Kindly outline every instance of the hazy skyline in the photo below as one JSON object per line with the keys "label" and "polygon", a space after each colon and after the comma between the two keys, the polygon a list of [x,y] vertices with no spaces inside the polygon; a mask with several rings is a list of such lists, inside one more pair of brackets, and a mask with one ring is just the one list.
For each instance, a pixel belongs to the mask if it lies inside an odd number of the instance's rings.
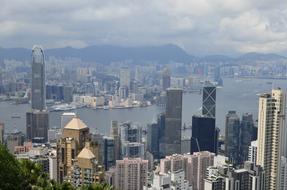
{"label": "hazy skyline", "polygon": [[158,45],[172,43],[184,48],[188,53],[196,55],[209,54],[237,54],[249,52],[277,53],[286,55],[287,45],[287,1],[281,0],[111,0],[107,1],[93,0],[51,0],[47,1],[27,0],[0,0],[0,47],[23,47],[30,48],[35,44],[41,44],[46,48],[53,48],[70,46],[75,47],[85,47],[90,45],[109,44],[125,46],[150,45]]}

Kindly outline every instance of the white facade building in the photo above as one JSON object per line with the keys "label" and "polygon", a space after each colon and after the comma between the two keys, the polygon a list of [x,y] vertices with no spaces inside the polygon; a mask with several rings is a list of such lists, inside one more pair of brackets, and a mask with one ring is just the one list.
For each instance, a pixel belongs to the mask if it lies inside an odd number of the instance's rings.
{"label": "white facade building", "polygon": [[258,147],[257,141],[252,141],[250,146],[249,147],[248,157],[248,161],[252,162],[256,164],[257,154],[257,145]]}
{"label": "white facade building", "polygon": [[280,190],[282,185],[281,180],[281,156],[286,157],[287,146],[286,137],[285,115],[286,101],[286,96],[284,91],[280,89],[273,89],[270,93],[262,94],[259,98],[258,124],[258,139],[257,160],[257,164],[263,167],[265,174],[265,189],[270,190]]}

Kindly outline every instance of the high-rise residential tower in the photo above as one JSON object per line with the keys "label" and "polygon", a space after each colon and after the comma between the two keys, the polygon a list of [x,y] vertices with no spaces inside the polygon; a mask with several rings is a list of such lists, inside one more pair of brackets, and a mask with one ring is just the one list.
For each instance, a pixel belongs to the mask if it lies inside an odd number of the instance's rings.
{"label": "high-rise residential tower", "polygon": [[83,148],[84,148],[90,137],[89,132],[89,128],[77,117],[73,117],[66,125],[63,129],[62,137],[60,139],[57,144],[57,169],[58,173],[57,177],[57,181],[62,182],[65,178],[69,180],[72,176],[72,171],[73,161]]}
{"label": "high-rise residential tower", "polygon": [[124,158],[123,160],[117,160],[116,162],[115,175],[115,188],[118,189],[129,190],[133,190],[137,189],[138,190],[142,190],[144,185],[145,186],[147,185],[148,169],[148,160],[143,160],[140,158],[136,158],[132,159],[128,158]]}
{"label": "high-rise residential tower", "polygon": [[187,180],[194,190],[203,190],[204,188],[204,178],[206,174],[206,169],[214,164],[214,153],[212,153],[207,151],[204,151],[200,152],[196,152],[192,154],[185,154],[183,155],[179,154],[175,154],[170,156],[166,156],[166,157],[160,160],[159,171],[162,173],[175,172],[183,170],[185,175],[185,179]]}
{"label": "high-rise residential tower", "polygon": [[45,110],[46,108],[46,95],[45,76],[45,61],[44,52],[42,48],[42,47],[35,45],[32,50],[32,97],[31,99],[32,109],[41,110]]}
{"label": "high-rise residential tower", "polygon": [[239,151],[240,145],[240,120],[238,116],[235,111],[229,111],[227,115],[226,114],[225,133],[225,153],[226,157],[228,157],[230,162],[236,165],[240,163]]}
{"label": "high-rise residential tower", "polygon": [[282,158],[286,158],[287,145],[286,138],[285,114],[286,100],[286,95],[284,91],[280,89],[274,89],[269,93],[260,95],[259,100],[258,123],[258,133],[257,164],[262,166],[265,172],[265,189],[272,190],[276,190],[281,189],[286,185],[280,180],[282,179],[281,172],[282,162],[281,164]]}
{"label": "high-rise residential tower", "polygon": [[169,155],[176,153],[181,153],[181,136],[182,114],[182,90],[180,89],[169,88],[167,91],[166,111],[165,120],[165,127],[163,137],[163,147],[164,156]]}
{"label": "high-rise residential tower", "polygon": [[215,118],[216,110],[216,87],[212,84],[210,82],[206,81],[204,86],[203,89],[203,99],[202,106],[202,115]]}

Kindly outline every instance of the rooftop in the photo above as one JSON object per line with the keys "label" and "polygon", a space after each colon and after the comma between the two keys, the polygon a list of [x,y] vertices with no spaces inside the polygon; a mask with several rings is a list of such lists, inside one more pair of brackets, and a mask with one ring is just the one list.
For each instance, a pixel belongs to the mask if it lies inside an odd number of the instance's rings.
{"label": "rooftop", "polygon": [[80,153],[79,153],[77,157],[79,158],[90,159],[94,159],[95,157],[95,156],[92,152],[92,151],[85,147],[84,147]]}
{"label": "rooftop", "polygon": [[68,122],[64,128],[65,129],[69,129],[80,130],[86,128],[88,128],[84,122],[79,118],[77,117],[72,118],[69,122]]}

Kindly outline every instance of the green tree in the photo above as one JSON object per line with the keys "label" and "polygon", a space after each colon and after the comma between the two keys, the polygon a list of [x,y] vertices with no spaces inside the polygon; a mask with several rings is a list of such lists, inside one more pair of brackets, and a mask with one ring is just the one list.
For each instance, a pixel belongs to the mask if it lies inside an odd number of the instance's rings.
{"label": "green tree", "polygon": [[20,169],[21,171],[19,162],[15,159],[13,155],[12,156],[4,146],[0,144],[0,188],[1,190],[5,190],[22,189],[25,181],[24,180],[23,176],[21,174]]}
{"label": "green tree", "polygon": [[[42,170],[42,166],[29,160],[25,159],[18,160],[11,154],[8,151],[4,146],[0,144],[0,190],[20,190],[18,189],[25,190],[76,190],[70,183],[66,182],[60,184],[53,180],[49,179],[47,174]],[[77,189],[78,190],[112,190],[113,188],[106,184],[98,183],[94,183],[94,184],[81,187]]]}

